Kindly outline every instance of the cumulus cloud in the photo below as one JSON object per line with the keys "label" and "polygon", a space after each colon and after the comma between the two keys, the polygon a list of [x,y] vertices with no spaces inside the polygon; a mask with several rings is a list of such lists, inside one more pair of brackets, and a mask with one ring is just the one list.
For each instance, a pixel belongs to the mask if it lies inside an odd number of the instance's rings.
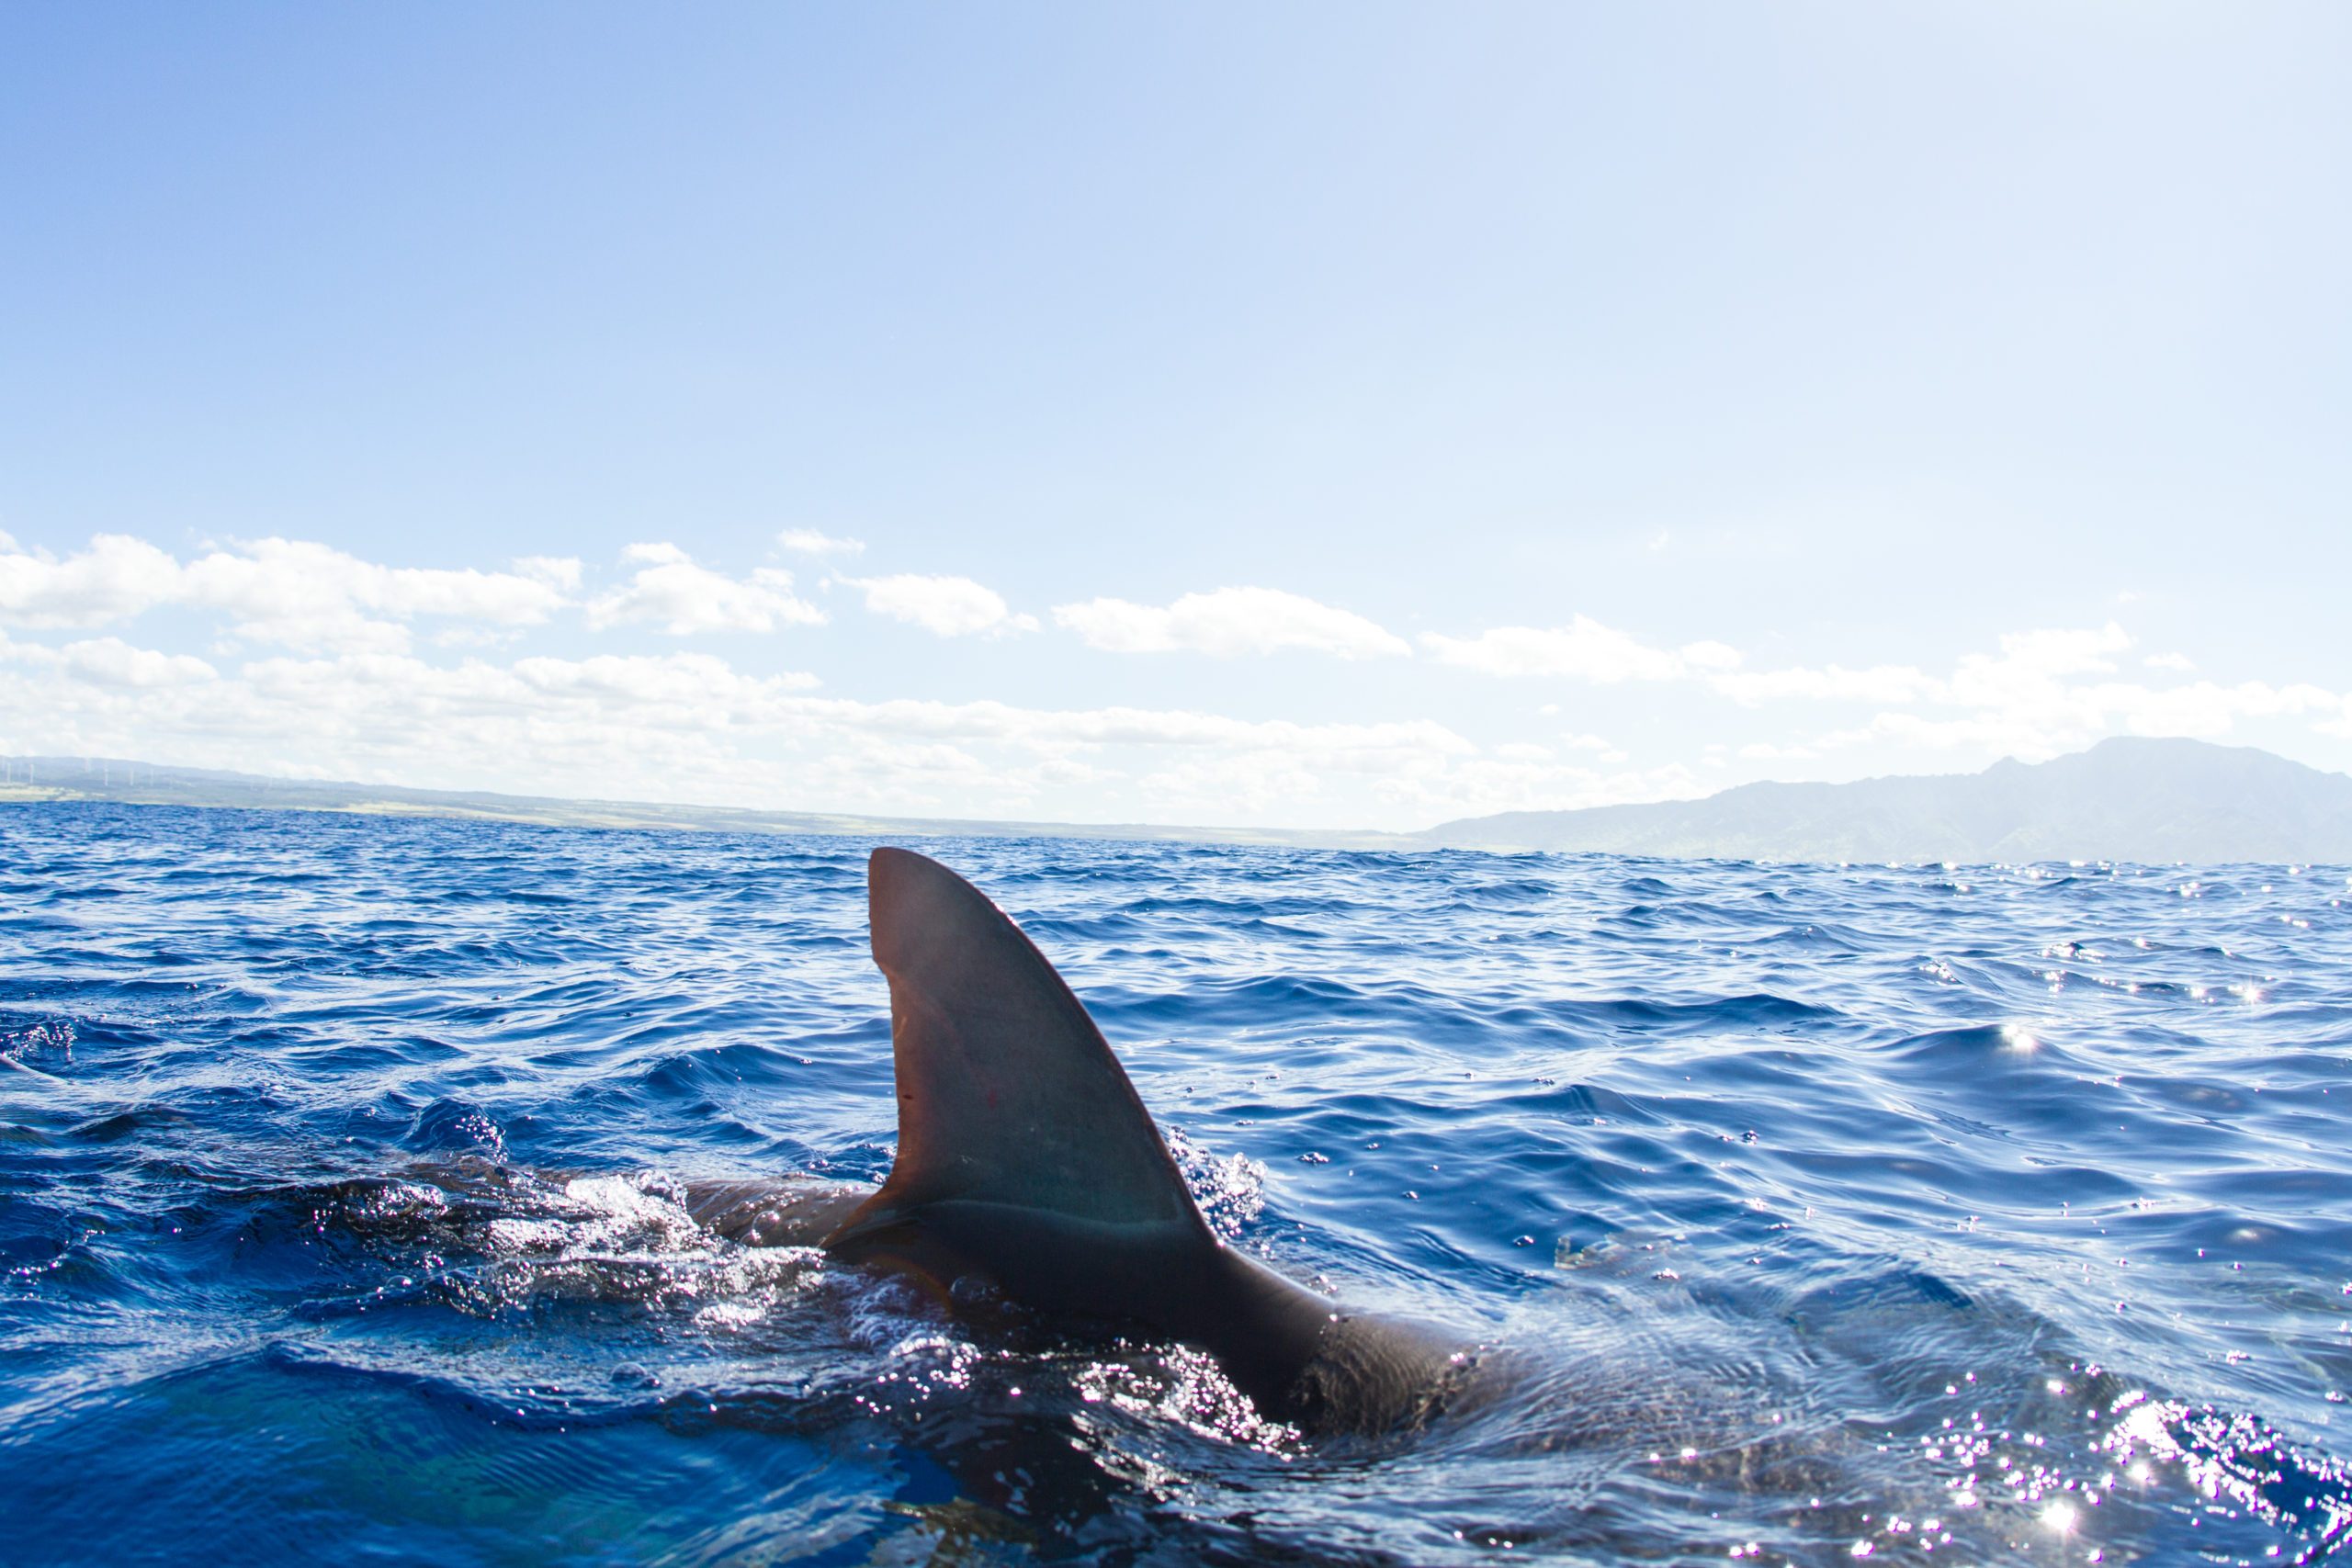
{"label": "cumulus cloud", "polygon": [[813,698],[800,710],[905,735],[962,738],[1042,747],[1129,745],[1216,748],[1284,752],[1322,765],[1344,769],[1382,766],[1381,759],[1403,755],[1428,757],[1460,756],[1476,751],[1475,745],[1442,725],[1428,720],[1336,723],[1244,719],[1191,711],[1116,706],[1078,710],[1035,709],[990,701],[949,704],[906,698],[869,704]]}
{"label": "cumulus cloud", "polygon": [[944,575],[901,574],[866,579],[842,578],[835,580],[862,591],[868,611],[922,627],[942,637],[979,634],[995,636],[1035,630],[1038,624],[1033,615],[1013,614],[1002,596],[969,578]]}
{"label": "cumulus cloud", "polygon": [[578,558],[531,556],[515,558],[511,564],[517,574],[557,590],[571,591],[579,588],[582,576],[582,564]]}
{"label": "cumulus cloud", "polygon": [[546,581],[514,572],[390,568],[363,560],[322,544],[270,538],[209,554],[187,564],[181,572],[184,602],[220,611],[233,618],[232,634],[243,639],[311,649],[405,648],[409,636],[401,622],[425,615],[513,627],[539,624],[566,602],[560,590]]}
{"label": "cumulus cloud", "polygon": [[621,559],[636,569],[626,585],[590,600],[585,606],[589,625],[598,629],[623,623],[651,622],[673,637],[712,632],[767,632],[780,626],[823,624],[824,613],[792,593],[792,574],[776,569],[756,569],[748,579],[732,579],[697,564],[674,543],[636,543],[625,548]]}
{"label": "cumulus cloud", "polygon": [[[1864,724],[1834,730],[1781,750],[1790,756],[1883,742],[2042,761],[2118,733],[2219,739],[2245,720],[2312,716],[2314,728],[2326,733],[2350,698],[2308,683],[2188,682],[2161,687],[2115,677],[2119,660],[2132,645],[2124,628],[2111,622],[2098,628],[2041,629],[2005,635],[1995,651],[1963,654],[1946,678],[1931,678],[1908,668],[1858,672],[1846,694],[1883,701],[1888,707]],[[1830,672],[1782,671],[1775,677],[1838,673]]]}
{"label": "cumulus cloud", "polygon": [[207,679],[198,662],[100,646],[61,651],[0,644],[0,728],[50,750],[124,754],[253,771],[543,793],[809,809],[1000,813],[1079,789],[1102,818],[1183,807],[1186,819],[1227,821],[1255,807],[1305,820],[1335,809],[1360,823],[1374,806],[1370,784],[1408,772],[1425,775],[1477,761],[1480,748],[1444,726],[1425,720],[1349,723],[1251,718],[1170,707],[1049,708],[998,702],[871,701],[823,695],[807,673],[757,673],[704,653],[436,661],[397,651],[263,657]]}
{"label": "cumulus cloud", "polygon": [[1712,675],[1708,684],[1720,693],[1747,705],[1791,699],[1897,704],[1917,701],[1937,694],[1942,682],[1910,666],[1879,666],[1851,671],[1835,663],[1819,669],[1797,667],[1770,671],[1726,671]]}
{"label": "cumulus cloud", "polygon": [[1560,744],[1571,750],[1587,751],[1597,754],[1600,761],[1612,765],[1622,764],[1629,761],[1629,754],[1616,744],[1599,735],[1577,732],[1564,732],[1560,737]]}
{"label": "cumulus cloud", "polygon": [[0,659],[39,667],[53,674],[102,688],[163,688],[217,679],[219,671],[201,659],[134,647],[115,637],[79,640],[58,648],[14,641],[0,636]]}
{"label": "cumulus cloud", "polygon": [[1498,750],[1446,762],[1398,770],[1374,782],[1374,794],[1424,822],[1512,811],[1571,809],[1627,802],[1681,798],[1706,793],[1697,773],[1679,762],[1643,770],[1587,765],[1502,753]]}
{"label": "cumulus cloud", "polygon": [[749,675],[709,655],[681,653],[660,656],[598,655],[578,660],[532,656],[504,666],[478,659],[446,667],[402,655],[352,654],[331,660],[270,659],[245,665],[242,682],[262,707],[311,715],[322,725],[354,733],[425,723],[474,728],[479,739],[530,747],[580,728],[594,733],[717,729],[776,719],[786,698],[817,685],[815,677],[796,671],[768,676]]}
{"label": "cumulus cloud", "polygon": [[[2086,702],[2075,677],[2110,673],[2132,640],[2120,626],[2024,631],[2000,637],[1997,653],[1969,653],[1941,677],[1910,665],[1747,667],[1740,651],[1720,641],[1705,640],[1670,647],[1653,644],[1579,614],[1563,626],[1501,626],[1463,638],[1426,633],[1421,640],[1441,663],[1498,677],[1567,679],[1602,685],[1638,682],[1698,683],[1748,708],[1792,702],[1857,705],[1894,709],[1938,705],[2002,712],[2004,732],[2097,737],[2084,727],[2093,712],[2119,713],[2127,705],[2114,694]],[[1995,727],[1976,723],[1940,730],[1924,722],[1907,734],[1976,737]],[[1749,760],[1783,760],[1809,753],[1802,746],[1747,750]],[[1887,738],[1888,731],[1849,731]]]}
{"label": "cumulus cloud", "polygon": [[578,660],[539,657],[521,659],[511,669],[515,679],[535,696],[585,700],[599,704],[619,703],[660,710],[703,710],[724,723],[738,715],[752,716],[761,705],[786,694],[813,689],[820,683],[815,676],[795,671],[764,677],[741,674],[724,661],[707,655],[676,654],[662,657],[597,655]]}
{"label": "cumulus cloud", "polygon": [[99,684],[135,688],[176,686],[218,679],[216,668],[201,659],[137,648],[112,637],[71,642],[59,650],[63,666],[78,678]]}
{"label": "cumulus cloud", "polygon": [[[1486,811],[1594,805],[1690,793],[1713,767],[1814,762],[1843,747],[1928,748],[2040,759],[2118,732],[2222,737],[2249,724],[2300,720],[2314,733],[2352,739],[2352,697],[2311,684],[2195,680],[2185,657],[2143,653],[2120,624],[2022,630],[1939,664],[1844,662],[1758,669],[1724,641],[1655,642],[1589,618],[1419,639],[1430,663],[1477,674],[1645,688],[1581,703],[1566,682],[1528,693],[1545,701],[1518,734],[1469,737],[1432,719],[1342,723],[1123,705],[1070,708],[827,694],[808,673],[752,667],[701,652],[500,654],[521,631],[578,608],[587,626],[758,632],[822,620],[780,570],[735,576],[702,566],[675,543],[639,543],[598,579],[572,557],[523,556],[494,570],[391,568],[316,543],[277,538],[209,546],[184,558],[133,537],[109,534],[63,556],[0,538],[0,728],[20,750],[134,756],[300,775],[827,810],[1406,827]],[[1301,649],[1345,659],[1408,658],[1418,649],[1365,617],[1275,589],[1225,588],[1153,605],[1104,598],[1057,607],[1054,619],[1093,647],[1123,652],[1188,650],[1226,657]],[[1668,682],[1691,697],[1780,712],[1830,705],[1844,728],[1755,726],[1678,764],[1636,769],[1617,744],[1572,725],[1615,726]],[[992,589],[959,576],[833,577],[870,609],[946,637],[1034,628]],[[181,646],[153,647],[99,632],[160,607],[201,612],[219,643],[175,617]]]}
{"label": "cumulus cloud", "polygon": [[1719,641],[1702,640],[1683,645],[1678,651],[1684,663],[1691,669],[1705,671],[1718,671],[1736,669],[1744,660],[1744,656],[1736,649]]}
{"label": "cumulus cloud", "polygon": [[854,538],[831,536],[812,529],[789,529],[775,536],[778,547],[789,552],[820,556],[841,554],[851,555],[862,553],[865,547],[863,542]]}
{"label": "cumulus cloud", "polygon": [[1973,682],[1994,684],[2030,684],[2073,675],[2112,672],[2116,657],[2131,648],[2132,638],[2120,625],[2110,622],[2098,629],[2041,629],[2002,635],[1997,655],[1973,654],[1962,656],[1953,679],[1956,691]]}
{"label": "cumulus cloud", "polygon": [[1466,638],[1423,633],[1421,641],[1442,663],[1495,676],[1570,678],[1606,685],[1633,681],[1668,681],[1700,671],[1726,669],[1739,662],[1738,652],[1716,641],[1692,643],[1679,650],[1653,647],[1579,613],[1566,626],[1551,627],[1502,626]]}
{"label": "cumulus cloud", "polygon": [[180,565],[175,558],[144,541],[120,535],[101,535],[79,554],[60,560],[44,551],[28,551],[13,546],[0,557],[0,614],[11,625],[37,628],[95,626],[127,619],[175,597],[180,586]]}
{"label": "cumulus cloud", "polygon": [[1090,646],[1112,652],[1138,653],[1186,650],[1229,657],[1300,649],[1351,660],[1410,654],[1410,645],[1367,618],[1285,591],[1256,587],[1226,587],[1208,592],[1187,593],[1163,608],[1110,597],[1058,606],[1052,613],[1057,623],[1080,636]]}
{"label": "cumulus cloud", "polygon": [[126,536],[104,535],[70,558],[18,550],[0,555],[0,618],[26,627],[91,627],[126,620],[162,605],[181,605],[212,610],[231,618],[233,637],[316,650],[405,648],[408,619],[433,616],[514,627],[540,623],[567,602],[560,585],[538,574],[384,567],[322,544],[271,537],[217,548],[185,563],[153,545]]}
{"label": "cumulus cloud", "polygon": [[[1803,761],[1845,748],[1889,744],[2042,760],[2119,733],[2219,739],[2248,720],[2301,717],[2324,735],[2347,734],[2352,698],[2314,685],[2193,681],[2161,686],[2123,678],[2120,665],[2135,646],[2130,632],[2113,620],[2096,626],[2033,628],[2002,635],[1992,649],[1964,652],[1940,673],[1908,664],[1792,666],[1776,669],[1748,669],[1738,651],[1718,641],[1659,647],[1579,615],[1565,626],[1504,626],[1464,638],[1428,634],[1421,641],[1441,662],[1490,675],[1573,679],[1601,685],[1644,681],[1700,686],[1752,709],[1800,702],[1880,710],[1867,720],[1821,733],[1747,743],[1736,753],[1748,761]],[[2160,653],[2138,660],[2148,671],[2186,671],[2192,667],[2185,656]],[[1623,761],[1611,748],[1601,760]]]}

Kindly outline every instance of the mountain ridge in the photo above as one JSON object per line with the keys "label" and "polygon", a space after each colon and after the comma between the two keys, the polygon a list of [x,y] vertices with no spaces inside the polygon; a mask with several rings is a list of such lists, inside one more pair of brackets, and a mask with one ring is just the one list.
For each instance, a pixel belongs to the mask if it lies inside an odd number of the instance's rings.
{"label": "mountain ridge", "polygon": [[1435,846],[1502,852],[1599,852],[1672,857],[1792,861],[1948,861],[1962,863],[2054,860],[2352,862],[2352,777],[2323,772],[2256,749],[2184,739],[2121,737],[2038,764],[2006,758],[1975,773],[1894,775],[1842,784],[1754,783],[1696,800],[1471,818],[1441,824],[1418,836]]}

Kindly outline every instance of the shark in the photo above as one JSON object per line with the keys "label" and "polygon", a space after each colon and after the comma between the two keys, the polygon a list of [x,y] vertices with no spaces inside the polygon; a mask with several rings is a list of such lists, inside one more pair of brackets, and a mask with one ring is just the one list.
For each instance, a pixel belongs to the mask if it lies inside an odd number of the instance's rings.
{"label": "shark", "polygon": [[1231,1247],[1205,1222],[1148,1110],[1086,1008],[1035,945],[983,892],[939,862],[903,848],[877,847],[869,857],[868,898],[872,956],[888,983],[898,1127],[896,1160],[879,1189],[810,1181],[725,1184],[689,1190],[689,1211],[709,1230],[749,1246],[816,1246],[837,1259],[900,1275],[949,1309],[998,1296],[1067,1321],[1161,1337],[1207,1352],[1262,1414],[1317,1433],[1378,1433],[1419,1426],[1476,1403],[1492,1368],[1483,1349],[1424,1324],[1351,1312]]}

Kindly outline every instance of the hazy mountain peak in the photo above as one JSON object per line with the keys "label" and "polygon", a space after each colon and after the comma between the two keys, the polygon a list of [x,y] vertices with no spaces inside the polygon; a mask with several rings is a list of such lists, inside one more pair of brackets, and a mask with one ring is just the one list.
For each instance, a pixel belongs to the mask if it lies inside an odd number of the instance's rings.
{"label": "hazy mountain peak", "polygon": [[1949,861],[1963,863],[2044,860],[2352,863],[2352,777],[2322,772],[2256,749],[2175,738],[2117,737],[2078,752],[2031,764],[2008,757],[1974,774],[1897,776],[1844,784],[1747,785],[1700,800],[1569,811],[1513,813],[1445,823],[1420,837],[1435,846],[1506,850],[1592,851],[1683,857],[1814,861]]}

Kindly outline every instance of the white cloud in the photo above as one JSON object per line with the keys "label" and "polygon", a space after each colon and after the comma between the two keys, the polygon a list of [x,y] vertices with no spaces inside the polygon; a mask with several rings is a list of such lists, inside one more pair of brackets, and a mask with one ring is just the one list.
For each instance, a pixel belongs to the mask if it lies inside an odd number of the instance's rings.
{"label": "white cloud", "polygon": [[233,617],[233,636],[305,649],[396,649],[407,647],[408,633],[401,622],[427,615],[514,627],[538,624],[567,602],[560,589],[543,581],[515,573],[390,568],[365,561],[321,543],[269,538],[211,552],[182,569],[180,601],[218,610]]}
{"label": "white cloud", "polygon": [[686,552],[673,543],[634,543],[623,551],[622,560],[638,568],[626,585],[589,601],[585,607],[590,626],[600,629],[623,623],[653,622],[673,637],[726,631],[767,632],[781,625],[823,624],[824,613],[792,593],[792,574],[775,569],[756,569],[749,579],[736,580],[695,564]]}
{"label": "white cloud", "polygon": [[2076,674],[2109,672],[2115,669],[2114,657],[2129,649],[2132,640],[2120,626],[2111,621],[2099,629],[2042,629],[2003,635],[1999,639],[2000,655],[1969,654],[1961,659],[1954,681],[1957,689],[1973,681],[2005,683],[2026,682]]}
{"label": "white cloud", "polygon": [[837,581],[863,591],[867,610],[918,626],[942,637],[980,634],[998,635],[1035,630],[1038,624],[1034,616],[1013,614],[1001,595],[973,580],[958,576],[904,574],[866,579],[842,578]]}
{"label": "white cloud", "polygon": [[187,601],[224,610],[255,623],[302,619],[315,613],[311,606],[322,599],[403,617],[431,615],[522,626],[541,621],[563,603],[559,592],[545,582],[513,573],[389,568],[362,560],[322,544],[271,538],[209,554],[188,564],[183,570]]}
{"label": "white cloud", "polygon": [[1684,645],[1679,651],[1685,663],[1693,669],[1704,671],[1727,671],[1735,669],[1743,662],[1743,655],[1736,649],[1724,643],[1709,640],[1702,640]]}
{"label": "white cloud", "polygon": [[2072,681],[2066,676],[2112,668],[2108,656],[2128,647],[2128,638],[2112,627],[2075,634],[2034,633],[2002,638],[2002,653],[1964,655],[1950,681],[1934,682],[1927,699],[1952,714],[1883,711],[1864,725],[1815,736],[1808,744],[1815,752],[1884,743],[2043,761],[2119,733],[2216,739],[2231,734],[2240,721],[2317,715],[2312,728],[2327,734],[2352,698],[2305,682],[2278,686],[2255,681],[2226,686],[2208,680],[2159,688],[2126,681]]}
{"label": "white cloud", "polygon": [[2336,694],[2303,682],[2277,687],[2261,682],[2246,682],[2226,686],[2206,680],[2168,688],[2154,689],[2125,682],[2101,683],[2084,694],[2085,701],[2139,734],[2216,737],[2229,732],[2237,719],[2275,717],[2336,711],[2345,700]]}
{"label": "white cloud", "polygon": [[1810,761],[1817,755],[1811,748],[1803,745],[1756,742],[1740,746],[1738,754],[1743,760],[1757,761]]}
{"label": "white cloud", "polygon": [[1899,704],[1921,700],[1938,693],[1943,683],[1909,666],[1877,666],[1863,670],[1851,670],[1834,664],[1819,669],[1796,667],[1774,671],[1729,671],[1712,675],[1709,683],[1720,693],[1747,705],[1791,699]]}
{"label": "white cloud", "polygon": [[1261,751],[1284,751],[1323,765],[1350,769],[1382,766],[1380,759],[1401,755],[1455,756],[1474,753],[1477,748],[1443,726],[1424,719],[1361,724],[1240,719],[1184,710],[1114,707],[1080,710],[1033,709],[990,701],[947,704],[914,698],[862,704],[841,699],[809,699],[797,711],[894,734],[974,739],[1046,748],[1126,745],[1227,748]]}
{"label": "white cloud", "polygon": [[797,553],[820,556],[837,554],[853,555],[862,553],[865,547],[863,542],[854,538],[831,536],[811,529],[789,529],[776,536],[776,543],[783,549]]}
{"label": "white cloud", "polygon": [[1375,782],[1374,793],[1424,824],[1510,811],[1577,809],[1596,806],[1689,797],[1707,792],[1694,771],[1679,762],[1648,770],[1605,769],[1498,755],[1481,755],[1449,763],[1400,770]]}
{"label": "white cloud", "polygon": [[1042,798],[1061,817],[1135,819],[1188,801],[1186,819],[1225,821],[1261,811],[1296,822],[1363,821],[1379,808],[1370,785],[1407,773],[1433,776],[1478,759],[1478,748],[1440,724],[1416,720],[1353,724],[1238,718],[1182,709],[1027,707],[1000,702],[863,701],[816,694],[808,674],[753,674],[709,654],[463,660],[447,665],[398,651],[261,659],[207,681],[189,664],[156,664],[128,649],[59,650],[0,643],[0,728],[29,750],[99,752],[269,773],[598,797],[682,800],[785,808],[984,815],[1033,811]]}
{"label": "white cloud", "polygon": [[[672,631],[763,630],[822,619],[780,570],[736,577],[703,567],[674,542],[635,544],[600,582],[572,557],[522,557],[495,570],[395,569],[315,543],[276,538],[207,547],[187,558],[115,534],[63,557],[1,540],[0,631],[0,729],[18,750],[123,755],[292,774],[561,794],[865,812],[1407,827],[1487,811],[1657,799],[1737,777],[1708,770],[1807,763],[1860,747],[2044,758],[2116,733],[2224,737],[2251,725],[2300,721],[2313,734],[2352,739],[2352,697],[2311,684],[2197,681],[2182,655],[2142,655],[2120,625],[2023,630],[1941,665],[1840,663],[1755,670],[1721,640],[1657,645],[1589,618],[1420,640],[1432,663],[1476,672],[1636,685],[1635,693],[1577,698],[1566,684],[1525,694],[1568,698],[1520,716],[1520,731],[1471,740],[1441,722],[1406,717],[1362,723],[1238,717],[1182,707],[1037,707],[1011,701],[854,700],[820,692],[816,677],[691,652],[518,657],[497,649],[570,606],[592,627],[645,624]],[[1055,619],[1097,647],[1132,651],[1185,649],[1227,656],[1303,648],[1343,658],[1410,657],[1416,649],[1366,618],[1274,589],[1226,588],[1152,606],[1107,598],[1057,607]],[[1645,683],[1677,683],[1676,699],[1849,706],[1828,734],[1752,722],[1674,766],[1634,768],[1618,744],[1566,726],[1678,716]],[[959,576],[834,577],[873,610],[950,637],[1034,627],[990,588]],[[164,607],[202,614],[168,622],[180,644],[144,648],[98,629]]]}
{"label": "white cloud", "polygon": [[2003,635],[1997,654],[1963,654],[1935,696],[1939,704],[1997,716],[2009,732],[2057,737],[2105,733],[2104,705],[2088,697],[2090,688],[2071,681],[2069,677],[2112,672],[2115,656],[2130,647],[2130,637],[2111,622],[2099,629],[2047,629]]}
{"label": "white cloud", "polygon": [[135,688],[166,687],[216,680],[219,672],[202,659],[137,648],[110,637],[73,642],[59,650],[64,668],[78,678],[99,684]]}
{"label": "white cloud", "polygon": [[175,598],[180,585],[180,565],[172,556],[141,540],[119,535],[96,536],[82,553],[61,560],[43,551],[28,552],[13,547],[0,556],[0,615],[12,624],[30,627],[94,626],[125,619]]}
{"label": "white cloud", "polygon": [[1740,754],[1751,761],[1803,760],[1819,749],[1889,740],[1939,747],[1978,746],[2025,756],[2047,756],[2119,731],[2217,736],[2241,716],[2311,711],[2334,699],[2314,688],[2276,690],[2256,683],[2225,689],[2205,682],[2161,691],[2110,681],[2086,682],[2081,678],[2111,675],[2132,639],[2120,626],[2029,630],[2001,637],[1996,653],[1969,653],[1942,677],[1910,665],[1793,667],[1773,670],[1742,670],[1738,650],[1716,640],[1656,647],[1581,615],[1562,627],[1504,626],[1462,639],[1430,633],[1421,639],[1442,663],[1497,676],[1570,678],[1603,684],[1639,681],[1699,682],[1746,706],[1796,701],[1867,705],[1890,709],[1939,706],[1962,710],[1968,717],[1883,713],[1872,724],[1801,741],[1749,744]]}
{"label": "white cloud", "polygon": [[1695,669],[1721,669],[1738,661],[1738,654],[1719,642],[1695,642],[1680,652],[1652,647],[1580,614],[1566,626],[1554,627],[1502,626],[1464,639],[1425,633],[1420,639],[1442,663],[1496,676],[1572,678],[1608,685],[1631,680],[1659,681],[1682,677]]}
{"label": "white cloud", "polygon": [[0,617],[30,627],[93,626],[126,620],[160,605],[177,604],[213,610],[231,617],[235,637],[313,649],[404,649],[407,619],[433,615],[515,627],[540,623],[566,602],[559,586],[532,574],[387,568],[317,543],[269,538],[220,547],[184,564],[154,546],[127,536],[97,536],[81,553],[61,559],[41,552],[0,554]]}
{"label": "white cloud", "polygon": [[515,558],[511,564],[514,571],[522,576],[558,590],[571,591],[579,587],[582,578],[582,564],[578,558],[565,557],[529,556]]}
{"label": "white cloud", "polygon": [[1329,804],[1322,779],[1290,758],[1250,753],[1212,752],[1170,757],[1145,772],[1136,784],[1146,814],[1157,819],[1180,823],[1198,823],[1231,818],[1234,814],[1258,815],[1285,803],[1310,802]]}
{"label": "white cloud", "polygon": [[[2030,629],[2001,636],[1995,651],[1963,653],[1943,675],[1905,664],[1742,669],[1737,652],[1718,641],[1659,648],[1580,615],[1561,628],[1500,627],[1466,639],[1430,635],[1422,639],[1442,662],[1495,675],[1571,677],[1600,683],[1644,681],[1695,682],[1748,707],[1792,702],[1849,704],[1882,710],[1865,723],[1818,734],[1748,742],[1737,750],[1748,761],[1804,761],[1832,750],[1889,744],[2042,760],[2119,733],[2221,738],[2246,720],[2304,716],[2320,733],[2344,734],[2350,698],[2311,684],[2188,682],[2158,687],[2116,678],[2134,639],[2120,625]],[[2143,660],[2149,669],[2187,671],[2187,658],[2165,653]],[[1604,761],[1623,761],[1623,753],[1590,737]]]}
{"label": "white cloud", "polygon": [[786,693],[813,689],[820,683],[814,675],[795,671],[765,677],[743,676],[724,661],[709,655],[679,653],[661,657],[601,655],[575,660],[541,657],[522,659],[512,667],[514,677],[536,695],[590,700],[601,704],[618,702],[662,709],[701,709],[727,721],[757,712],[757,705]]}
{"label": "white cloud", "polygon": [[[1748,705],[1793,698],[1882,703],[1908,703],[1935,694],[1939,682],[1908,666],[1879,666],[1865,670],[1791,668],[1774,671],[1744,671],[1741,651],[1719,640],[1703,639],[1671,648],[1655,646],[1580,614],[1565,626],[1551,627],[1501,626],[1464,638],[1425,633],[1421,639],[1442,663],[1494,676],[1574,679],[1599,684],[1702,679],[1719,693]],[[1557,713],[1557,705],[1546,704],[1541,713]]]}
{"label": "white cloud", "polygon": [[1058,606],[1052,613],[1057,624],[1079,634],[1090,646],[1113,652],[1143,653],[1187,650],[1226,658],[1300,649],[1351,660],[1410,654],[1409,644],[1363,616],[1284,591],[1256,587],[1225,587],[1210,592],[1187,593],[1162,608],[1109,597]]}

